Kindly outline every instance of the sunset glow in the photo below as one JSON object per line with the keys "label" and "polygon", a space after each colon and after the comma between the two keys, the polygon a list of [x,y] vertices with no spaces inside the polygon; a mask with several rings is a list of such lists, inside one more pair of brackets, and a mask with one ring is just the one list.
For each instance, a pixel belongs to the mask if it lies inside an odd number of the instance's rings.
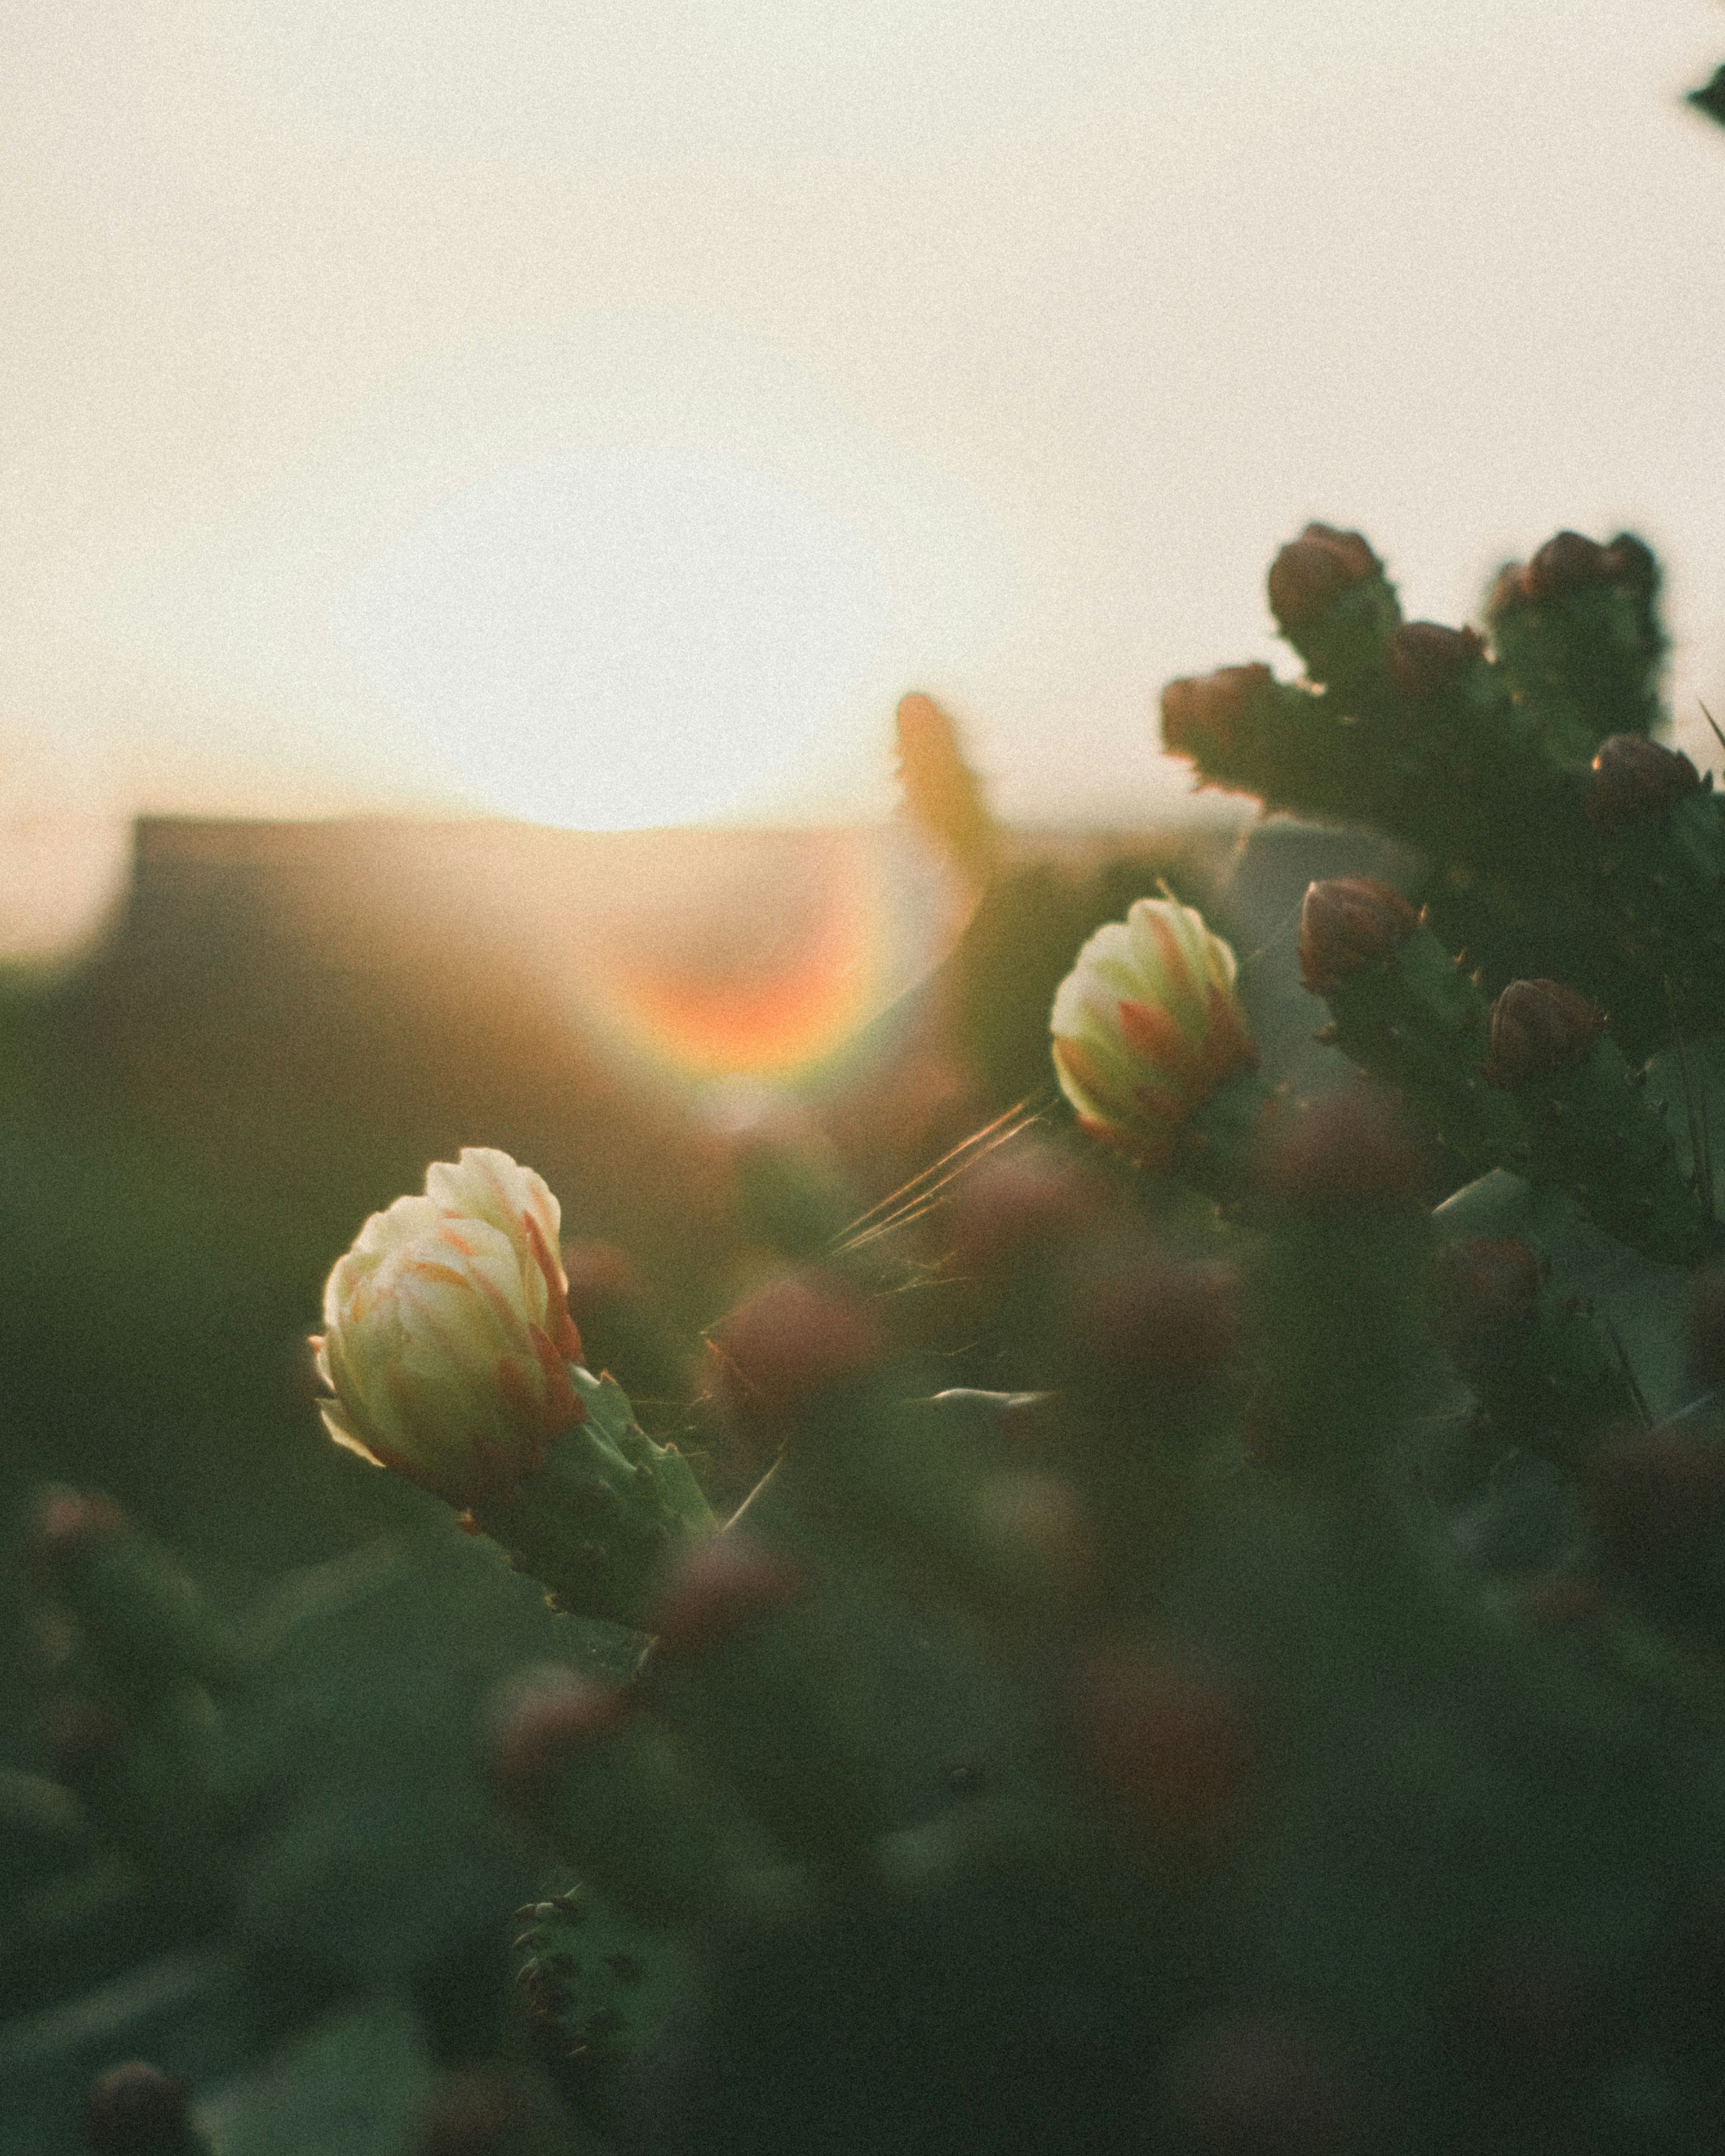
{"label": "sunset glow", "polygon": [[892,619],[892,594],[860,536],[807,495],[744,465],[683,454],[610,451],[572,455],[504,475],[448,503],[349,586],[338,603],[336,636],[360,675],[421,741],[427,762],[453,787],[502,814],[594,830],[697,821],[745,810],[813,753],[850,699],[868,690]]}
{"label": "sunset glow", "polygon": [[1008,819],[1120,826],[1184,814],[1185,773],[1158,753],[1149,719],[1162,681],[1199,666],[1281,658],[1261,598],[1261,562],[1311,516],[1363,530],[1384,555],[1411,617],[1465,620],[1495,569],[1560,528],[1641,531],[1668,563],[1676,738],[1704,760],[1725,653],[1725,542],[1706,451],[1724,321],[1725,136],[1681,102],[1725,51],[1712,0],[1627,10],[1616,0],[1464,0],[1437,11],[1221,0],[1195,11],[933,0],[798,10],[783,0],[650,0],[615,9],[200,0],[183,9],[24,8],[0,36],[9,450],[0,502],[0,814],[512,814],[598,829],[687,821],[839,822],[890,808],[892,708],[915,685],[954,712]]}
{"label": "sunset glow", "polygon": [[569,941],[562,961],[579,1007],[623,1057],[675,1081],[798,1076],[839,1051],[866,1021],[928,970],[961,928],[968,904],[956,885],[914,846],[870,833],[834,831],[688,840],[680,864],[669,836],[618,840],[653,865],[651,883],[632,882],[621,902],[596,906]]}

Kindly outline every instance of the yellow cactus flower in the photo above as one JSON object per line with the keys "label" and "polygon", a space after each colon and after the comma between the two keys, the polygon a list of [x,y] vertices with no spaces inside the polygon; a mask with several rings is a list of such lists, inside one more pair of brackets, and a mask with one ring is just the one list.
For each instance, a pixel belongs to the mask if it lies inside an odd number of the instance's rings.
{"label": "yellow cactus flower", "polygon": [[393,1468],[462,1509],[507,1488],[543,1462],[549,1440],[586,1414],[567,1366],[582,1356],[558,1251],[560,1206],[541,1178],[498,1150],[468,1147],[457,1163],[431,1166],[424,1196],[404,1196],[369,1219],[330,1276],[324,1295],[325,1333],[314,1340],[318,1372],[334,1397],[319,1404],[331,1438],[376,1464]]}
{"label": "yellow cactus flower", "polygon": [[1255,1066],[1257,1059],[1235,989],[1236,960],[1230,946],[1209,930],[1199,913],[1170,899],[1135,902],[1124,921],[1109,922],[1091,937],[1055,995],[1050,1020],[1055,1065],[1060,1086],[1087,1133],[1154,1168],[1167,1166],[1179,1129],[1230,1075]]}

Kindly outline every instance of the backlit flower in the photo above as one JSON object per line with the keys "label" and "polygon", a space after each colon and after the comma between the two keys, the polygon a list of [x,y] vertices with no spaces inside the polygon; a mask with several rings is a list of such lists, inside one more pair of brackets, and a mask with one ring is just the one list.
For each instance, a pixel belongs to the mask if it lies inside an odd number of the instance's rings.
{"label": "backlit flower", "polygon": [[1173,901],[1146,899],[1133,904],[1125,921],[1106,924],[1088,940],[1055,998],[1050,1024],[1058,1082],[1086,1132],[1153,1167],[1165,1166],[1180,1127],[1230,1075],[1255,1066],[1257,1059],[1234,988],[1237,962],[1229,945],[1209,930],[1200,914]]}
{"label": "backlit flower", "polygon": [[549,1440],[584,1415],[567,1365],[582,1355],[558,1253],[560,1207],[542,1178],[497,1150],[468,1147],[457,1163],[431,1166],[424,1197],[403,1197],[370,1219],[330,1276],[324,1296],[325,1333],[314,1342],[319,1373],[334,1396],[320,1405],[335,1441],[379,1465],[392,1467],[459,1507],[472,1506],[542,1464]]}

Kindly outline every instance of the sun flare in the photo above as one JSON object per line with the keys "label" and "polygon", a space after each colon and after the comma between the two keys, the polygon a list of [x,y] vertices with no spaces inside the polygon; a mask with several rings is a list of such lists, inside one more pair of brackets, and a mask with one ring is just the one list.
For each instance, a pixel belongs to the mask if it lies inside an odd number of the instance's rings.
{"label": "sun flare", "polygon": [[336,632],[347,656],[377,696],[411,726],[447,780],[492,809],[544,823],[600,829],[690,822],[733,814],[768,792],[870,678],[891,629],[893,598],[865,544],[837,515],[782,480],[726,459],[639,449],[578,452],[501,475],[449,501],[350,584],[337,603]]}

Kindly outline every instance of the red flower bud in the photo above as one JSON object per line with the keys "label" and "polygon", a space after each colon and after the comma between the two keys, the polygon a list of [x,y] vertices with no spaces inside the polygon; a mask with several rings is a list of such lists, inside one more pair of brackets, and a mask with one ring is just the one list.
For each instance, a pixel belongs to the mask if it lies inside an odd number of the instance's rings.
{"label": "red flower bud", "polygon": [[1725,1445],[1702,1433],[1668,1427],[1624,1433],[1603,1443],[1589,1462],[1589,1512],[1602,1556],[1615,1569],[1631,1573],[1656,1568],[1686,1551],[1725,1514]]}
{"label": "red flower bud", "polygon": [[144,2061],[133,2061],[108,2069],[90,2087],[81,2121],[85,2147],[105,2156],[147,2156],[147,2153],[178,2148],[187,2125],[187,2088],[185,2082]]}
{"label": "red flower bud", "polygon": [[1594,757],[1586,810],[1594,829],[1606,835],[1647,816],[1666,811],[1675,802],[1702,787],[1700,774],[1687,756],[1635,734],[1618,734],[1605,741]]}
{"label": "red flower bud", "polygon": [[1387,659],[1393,680],[1404,694],[1415,696],[1432,693],[1455,678],[1483,650],[1483,640],[1472,628],[1454,629],[1426,620],[1400,624],[1391,639]]}
{"label": "red flower bud", "polygon": [[1199,760],[1209,749],[1228,757],[1237,753],[1240,747],[1241,721],[1251,701],[1274,681],[1270,668],[1260,663],[1224,668],[1204,677],[1184,677],[1170,681],[1163,690],[1161,706],[1163,744],[1168,752]]}
{"label": "red flower bud", "polygon": [[1268,588],[1271,608],[1283,628],[1295,628],[1321,619],[1350,587],[1378,573],[1382,565],[1362,535],[1314,522],[1307,525],[1298,539],[1281,548],[1269,572]]}
{"label": "red flower bud", "polygon": [[1106,1204],[1106,1190],[1094,1177],[1050,1147],[1020,1141],[989,1154],[951,1186],[947,1218],[948,1240],[952,1267],[960,1276],[1003,1275],[1033,1255],[1065,1242],[1095,1226]]}
{"label": "red flower bud", "polygon": [[1525,565],[1512,562],[1505,566],[1498,573],[1486,602],[1485,611],[1488,624],[1530,603],[1532,596],[1527,584],[1527,572]]}
{"label": "red flower bud", "polygon": [[1542,1280],[1542,1265],[1529,1246],[1521,1238],[1457,1238],[1442,1245],[1435,1261],[1436,1335],[1466,1368],[1504,1338],[1532,1321]]}
{"label": "red flower bud", "polygon": [[1374,879],[1351,877],[1312,882],[1303,901],[1298,952],[1302,979],[1310,992],[1326,996],[1368,964],[1389,959],[1420,925],[1416,910],[1390,886]]}
{"label": "red flower bud", "polygon": [[1367,1091],[1351,1088],[1307,1102],[1272,1124],[1264,1181],[1272,1194],[1311,1212],[1347,1210],[1360,1204],[1403,1207],[1417,1195],[1420,1178],[1420,1156],[1389,1110]]}
{"label": "red flower bud", "polygon": [[1080,1676],[1073,1705],[1077,1758],[1106,1802],[1134,1830],[1195,1851],[1225,1843],[1237,1825],[1256,1753],[1244,1702],[1232,1683],[1181,1655],[1122,1647],[1100,1653]]}
{"label": "red flower bud", "polygon": [[1537,1079],[1548,1078],[1586,1060],[1604,1029],[1604,1017],[1587,998],[1558,982],[1543,979],[1511,982],[1492,1006],[1487,1077],[1501,1087],[1513,1088]]}
{"label": "red flower bud", "polygon": [[1240,1327],[1239,1282],[1231,1269],[1220,1264],[1183,1265],[1156,1256],[1100,1265],[1079,1289],[1068,1327],[1068,1351],[1075,1365],[1150,1392],[1162,1386],[1193,1384],[1219,1373],[1232,1356]]}
{"label": "red flower bud", "polygon": [[486,1779],[501,1807],[536,1832],[544,1828],[561,1763],[610,1739],[621,1726],[634,1706],[630,1692],[598,1685],[561,1665],[552,1664],[526,1671],[507,1686],[488,1720],[483,1755]]}
{"label": "red flower bud", "polygon": [[1644,601],[1651,598],[1658,581],[1658,568],[1654,555],[1645,543],[1630,532],[1620,532],[1604,550],[1608,574],[1611,581]]}
{"label": "red flower bud", "polygon": [[714,1646],[762,1616],[806,1593],[809,1579],[798,1567],[755,1546],[740,1529],[711,1535],[695,1546],[678,1563],[648,1621],[662,1655],[686,1656]]}
{"label": "red flower bud", "polygon": [[617,1244],[598,1239],[572,1240],[561,1245],[561,1259],[567,1279],[569,1310],[578,1326],[590,1312],[645,1299],[648,1291],[634,1259]]}
{"label": "red flower bud", "polygon": [[1526,566],[1511,563],[1500,572],[1486,608],[1488,619],[1520,607],[1555,598],[1601,583],[1614,583],[1644,602],[1651,597],[1657,578],[1656,565],[1651,550],[1631,533],[1620,533],[1604,547],[1579,534],[1565,530],[1544,543]]}
{"label": "red flower bud", "polygon": [[768,1283],[726,1315],[713,1333],[717,1389],[732,1419],[746,1424],[776,1426],[793,1418],[827,1392],[860,1381],[883,1358],[887,1348],[883,1329],[872,1313],[836,1288],[788,1274]]}
{"label": "red flower bud", "polygon": [[1582,535],[1566,529],[1543,543],[1527,564],[1524,580],[1528,598],[1542,601],[1562,596],[1610,579],[1611,567],[1605,548]]}

